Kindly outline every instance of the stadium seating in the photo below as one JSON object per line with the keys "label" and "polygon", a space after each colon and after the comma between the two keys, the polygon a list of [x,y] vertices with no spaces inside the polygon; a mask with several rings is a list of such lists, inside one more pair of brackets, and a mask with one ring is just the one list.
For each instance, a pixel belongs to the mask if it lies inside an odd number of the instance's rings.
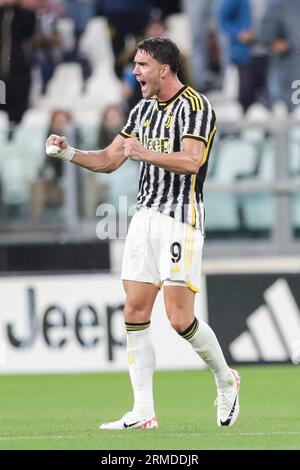
{"label": "stadium seating", "polygon": [[5,132],[0,132],[1,147],[0,158],[0,171],[2,191],[2,199],[6,209],[13,207],[21,214],[26,210],[28,212],[30,198],[30,190],[32,182],[36,179],[45,157],[44,149],[47,126],[47,115],[44,111],[31,109],[26,112],[23,117],[22,122],[14,131],[10,139],[6,138],[8,137],[7,128]]}
{"label": "stadium seating", "polygon": [[110,65],[114,64],[114,57],[113,53],[112,46],[109,34],[108,23],[106,19],[102,17],[95,17],[90,20],[86,26],[85,30],[80,39],[79,44],[79,51],[87,57],[90,61],[93,67],[95,67],[100,64],[106,63]]}
{"label": "stadium seating", "polygon": [[45,159],[45,142],[47,135],[47,127],[41,126],[34,126],[20,125],[15,132],[14,137],[10,144],[13,154],[18,155],[21,159],[21,168],[26,181],[31,184],[36,179]]}
{"label": "stadium seating", "polygon": [[[294,127],[290,130],[289,137],[289,173],[292,178],[296,178],[300,179],[300,123],[299,126]],[[291,196],[291,213],[292,225],[294,229],[300,230],[300,197],[298,193],[293,193]]]}
{"label": "stadium seating", "polygon": [[239,122],[243,117],[243,113],[242,108],[239,102],[235,100],[228,100],[224,101],[218,101],[214,104],[214,108],[218,122],[227,123],[227,122],[234,123]]}
{"label": "stadium seating", "polygon": [[292,113],[292,117],[295,119],[299,120],[300,122],[300,105],[296,106]]}
{"label": "stadium seating", "polygon": [[288,110],[286,104],[282,101],[277,101],[274,105],[272,109],[272,115],[274,120],[283,121],[285,121],[287,118],[288,120]]}
{"label": "stadium seating", "polygon": [[232,138],[228,137],[223,140],[217,156],[216,167],[214,173],[214,180],[220,182],[231,182],[238,178],[254,173],[255,171],[259,156],[257,146],[251,142],[245,141],[234,137]]}
{"label": "stadium seating", "polygon": [[9,125],[8,121],[8,117],[6,112],[4,111],[0,111],[0,144],[2,147],[2,143],[6,140],[7,136],[8,125]]}
{"label": "stadium seating", "polygon": [[254,103],[247,111],[245,115],[246,122],[250,124],[250,126],[243,130],[242,133],[243,138],[249,141],[255,142],[259,145],[263,145],[266,133],[264,126],[271,122],[273,118],[271,111],[264,106],[260,103]]}
{"label": "stadium seating", "polygon": [[74,49],[75,45],[74,23],[71,18],[67,18],[65,17],[63,18],[59,18],[57,21],[57,30],[62,40],[63,47],[64,51],[71,51]]}
{"label": "stadium seating", "polygon": [[215,107],[219,103],[231,101],[236,101],[238,96],[239,82],[238,72],[236,66],[232,65],[228,65],[225,70],[224,74],[223,85],[222,90],[218,91],[213,91],[207,94],[211,100]]}
{"label": "stadium seating", "polygon": [[265,123],[269,122],[269,121],[272,116],[272,114],[270,110],[266,108],[263,104],[259,103],[254,103],[254,104],[250,106],[245,115],[245,117],[248,122],[261,123]]}
{"label": "stadium seating", "polygon": [[299,127],[295,127],[290,130],[289,137],[289,172],[290,176],[296,176],[300,177],[300,124]]}
{"label": "stadium seating", "polygon": [[191,51],[191,37],[188,19],[184,13],[176,13],[168,16],[166,20],[167,32],[167,37],[176,42],[181,52],[188,56],[190,55]]}
{"label": "stadium seating", "polygon": [[[135,203],[138,191],[139,171],[140,166],[138,162],[132,161],[126,161],[118,170],[118,172],[114,172],[108,175],[108,201],[115,206],[117,213],[123,216],[127,215],[127,211],[131,205]],[[127,196],[127,206],[119,205],[119,196]]]}
{"label": "stadium seating", "polygon": [[[243,218],[244,225],[246,230],[270,230],[274,222],[274,199],[270,193],[259,192],[257,193],[252,193],[240,195],[239,202],[240,202]],[[274,142],[271,140],[266,140],[259,163],[257,176],[246,181],[271,182],[275,174],[275,158],[274,151],[275,153]]]}
{"label": "stadium seating", "polygon": [[291,215],[292,225],[293,229],[299,231],[300,229],[300,196],[298,193],[294,193],[291,197]]}
{"label": "stadium seating", "polygon": [[5,164],[1,163],[1,174],[2,200],[8,210],[11,207],[22,207],[22,208],[28,204],[30,197],[30,187],[27,180],[24,177],[24,155],[20,152],[16,151],[16,147],[12,144],[7,144],[2,154],[5,155]]}
{"label": "stadium seating", "polygon": [[79,130],[80,136],[80,147],[84,149],[91,150],[97,148],[97,139],[98,129],[100,125],[100,121],[101,115],[100,110],[96,109],[87,109],[75,108],[73,115],[76,123]]}
{"label": "stadium seating", "polygon": [[214,192],[206,190],[204,198],[205,210],[205,223],[207,231],[220,231],[224,232],[229,231],[237,232],[239,230],[240,226],[237,203],[235,195],[230,193]]}
{"label": "stadium seating", "polygon": [[[209,176],[208,181],[212,181],[222,183],[228,183],[240,180],[247,181],[270,181],[273,175],[274,167],[274,149],[272,143],[268,142],[261,147],[260,143],[256,140],[245,138],[242,133],[241,138],[228,136],[220,140],[216,154],[213,158],[215,162],[213,170]],[[260,230],[270,228],[273,220],[271,195],[265,194],[255,194],[211,192],[207,191],[205,196],[206,216],[206,225],[208,230],[233,231],[241,231],[245,229],[252,230]]]}
{"label": "stadium seating", "polygon": [[48,110],[36,108],[29,108],[24,114],[22,118],[21,125],[22,126],[30,129],[35,128],[39,128],[46,129],[50,122],[50,111]]}
{"label": "stadium seating", "polygon": [[0,111],[0,129],[5,128],[7,128],[8,124],[8,116],[6,112],[4,111]]}
{"label": "stadium seating", "polygon": [[62,63],[57,66],[53,76],[47,86],[46,95],[39,100],[38,106],[45,109],[64,108],[69,109],[72,107],[72,103],[74,99],[81,95],[83,88],[83,81],[81,68],[79,64],[75,63]]}
{"label": "stadium seating", "polygon": [[104,63],[97,66],[92,76],[87,80],[86,87],[86,92],[82,95],[73,100],[73,109],[86,109],[97,110],[100,114],[108,105],[115,104],[120,104],[122,101],[121,84],[113,73],[111,65],[110,65]]}

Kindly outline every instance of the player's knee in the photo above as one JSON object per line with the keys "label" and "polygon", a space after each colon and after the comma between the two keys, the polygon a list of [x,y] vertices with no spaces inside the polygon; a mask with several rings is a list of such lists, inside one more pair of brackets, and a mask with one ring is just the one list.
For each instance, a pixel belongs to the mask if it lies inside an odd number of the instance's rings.
{"label": "player's knee", "polygon": [[182,311],[178,311],[175,315],[169,315],[169,317],[170,323],[172,327],[177,333],[181,333],[185,331],[188,327],[191,322],[185,318],[185,317]]}
{"label": "player's knee", "polygon": [[132,323],[145,323],[151,320],[150,319],[151,312],[142,305],[136,304],[138,303],[133,303],[127,302],[124,309],[124,314],[125,322]]}

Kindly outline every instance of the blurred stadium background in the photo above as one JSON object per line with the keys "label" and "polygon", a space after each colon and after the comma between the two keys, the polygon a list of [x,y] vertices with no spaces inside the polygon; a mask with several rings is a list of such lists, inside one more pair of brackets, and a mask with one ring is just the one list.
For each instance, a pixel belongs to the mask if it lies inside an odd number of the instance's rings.
{"label": "blurred stadium background", "polygon": [[[205,24],[206,58],[202,83],[195,75],[195,40],[188,1],[168,2],[161,1],[25,0],[12,5],[0,0],[0,79],[7,87],[0,87],[0,367],[1,406],[0,448],[125,448],[272,448],[299,449],[299,402],[300,316],[300,107],[291,97],[295,88],[282,89],[282,76],[289,75],[289,65],[258,32],[255,44],[263,45],[268,64],[263,90],[245,104],[239,93],[243,70],[231,57],[226,32],[218,15],[222,1],[211,2],[217,10],[204,9],[198,25]],[[214,393],[212,381],[196,357],[168,326],[161,296],[156,303],[153,322],[158,367],[157,382],[159,415],[166,420],[156,437],[121,437],[118,433],[106,438],[97,434],[97,423],[123,412],[130,404],[129,379],[122,371],[126,369],[125,333],[122,322],[124,295],[119,277],[124,239],[137,192],[138,166],[129,161],[111,175],[94,174],[65,163],[52,164],[45,158],[45,140],[51,131],[68,135],[71,144],[82,149],[101,148],[121,128],[128,110],[138,95],[131,73],[132,47],[145,33],[164,34],[177,42],[183,57],[183,73],[196,87],[201,85],[211,100],[217,113],[218,131],[210,162],[205,191],[206,225],[202,288],[197,300],[196,313],[214,328],[228,361],[242,370],[242,410],[239,425],[226,433],[214,428],[214,407],[208,408]],[[7,45],[22,52],[8,68],[5,64]],[[266,1],[264,14],[270,23],[277,0]],[[12,43],[7,35],[7,20],[10,24]],[[16,34],[26,23],[28,32]],[[249,68],[246,73],[256,75],[257,69]],[[260,24],[265,25],[265,16],[260,16]]]}

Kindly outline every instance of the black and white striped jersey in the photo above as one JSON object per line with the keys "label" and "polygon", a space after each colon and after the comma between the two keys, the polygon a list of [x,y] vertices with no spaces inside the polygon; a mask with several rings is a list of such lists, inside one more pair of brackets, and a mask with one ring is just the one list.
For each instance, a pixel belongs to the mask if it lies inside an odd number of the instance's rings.
{"label": "black and white striped jersey", "polygon": [[141,162],[139,182],[139,190],[136,209],[146,206],[159,210],[164,214],[182,222],[187,223],[204,232],[203,184],[206,176],[211,147],[216,129],[215,125],[216,119],[211,105],[207,98],[190,87],[184,85],[173,98],[166,102],[160,102],[154,98],[141,100],[131,111],[126,124],[120,133],[124,137],[137,137],[146,149],[164,153],[178,152],[183,149],[182,140],[186,138],[194,138],[202,141],[207,145],[202,165],[197,175],[177,174],[149,163]]}

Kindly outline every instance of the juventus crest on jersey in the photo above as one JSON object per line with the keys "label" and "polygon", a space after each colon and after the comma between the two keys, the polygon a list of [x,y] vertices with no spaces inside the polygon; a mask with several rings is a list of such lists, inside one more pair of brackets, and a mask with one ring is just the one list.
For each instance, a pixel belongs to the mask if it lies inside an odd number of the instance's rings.
{"label": "juventus crest on jersey", "polygon": [[120,133],[124,138],[137,137],[145,148],[158,152],[166,153],[177,152],[183,150],[182,139],[187,138],[193,138],[203,141],[206,145],[205,153],[201,167],[197,175],[177,174],[149,163],[141,162],[139,184],[139,192],[137,200],[137,210],[144,206],[151,207],[160,211],[164,214],[182,222],[187,223],[204,232],[203,184],[206,176],[210,152],[216,129],[215,125],[216,119],[211,104],[207,98],[190,87],[184,85],[173,98],[166,102],[160,102],[154,98],[141,100],[131,111],[126,124]]}

